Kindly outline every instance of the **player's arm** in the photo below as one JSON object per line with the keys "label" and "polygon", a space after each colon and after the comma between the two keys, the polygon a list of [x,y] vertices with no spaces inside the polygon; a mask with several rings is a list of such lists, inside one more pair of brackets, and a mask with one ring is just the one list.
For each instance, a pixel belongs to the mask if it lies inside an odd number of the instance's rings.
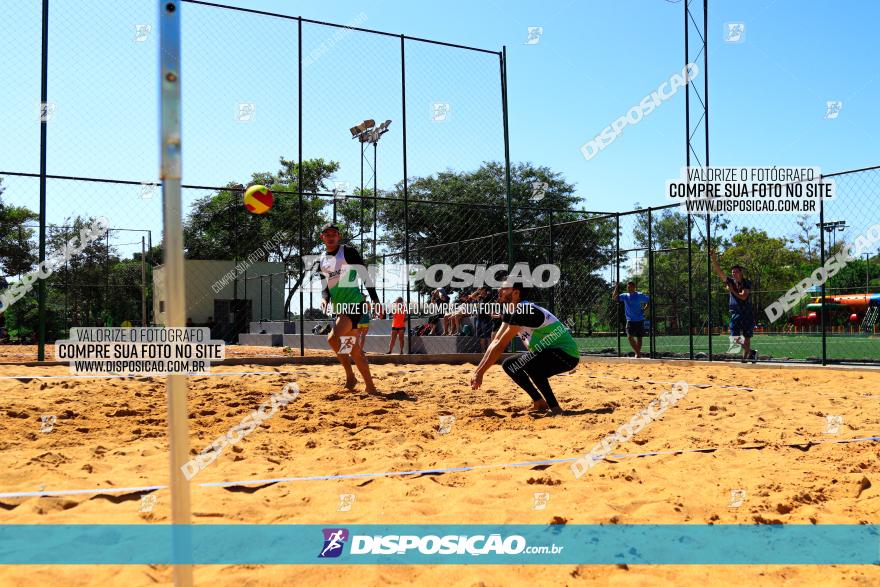
{"label": "player's arm", "polygon": [[734,279],[726,274],[721,267],[717,259],[717,255],[714,251],[710,249],[710,256],[714,271],[726,286],[729,292],[738,298],[744,300],[745,298],[738,293]]}
{"label": "player's arm", "polygon": [[363,268],[363,271],[359,270],[358,273],[370,297],[371,301],[375,304],[380,304],[380,299],[376,290],[374,282],[370,274],[362,257],[355,247],[344,245],[344,255],[346,263],[350,265],[354,265]]}
{"label": "player's arm", "polygon": [[720,279],[726,283],[728,277],[721,267],[718,261],[716,252],[710,249],[709,253],[713,268],[713,269]]}
{"label": "player's arm", "polygon": [[[321,291],[322,302],[321,304],[323,313],[326,313],[328,308],[330,307],[331,299],[329,287],[329,280],[323,272],[319,272],[320,277],[322,286]],[[314,264],[313,267],[314,270]]]}
{"label": "player's arm", "polygon": [[322,298],[322,307],[325,314],[328,307],[329,308],[331,302],[329,289],[327,284],[326,279],[322,285],[322,290],[321,294]]}
{"label": "player's arm", "polygon": [[750,289],[745,287],[744,286],[742,290],[738,290],[728,282],[729,290],[734,296],[741,300],[745,301],[748,297],[750,293]]}
{"label": "player's arm", "polygon": [[619,297],[619,286],[620,286],[619,282],[615,284],[612,294],[612,300],[614,301],[618,301]]}
{"label": "player's arm", "polygon": [[503,323],[488,347],[481,361],[476,370],[476,376],[482,377],[482,374],[497,362],[513,338],[519,333],[520,327],[505,322]]}

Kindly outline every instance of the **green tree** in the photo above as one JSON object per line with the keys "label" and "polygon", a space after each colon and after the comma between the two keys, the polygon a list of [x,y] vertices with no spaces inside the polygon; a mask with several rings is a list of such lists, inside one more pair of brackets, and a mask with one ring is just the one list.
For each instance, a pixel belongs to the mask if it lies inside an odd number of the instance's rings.
{"label": "green tree", "polygon": [[[707,284],[707,258],[705,217],[691,216],[691,274],[690,285],[692,289],[693,304],[689,305],[688,292],[689,283],[688,248],[688,216],[674,208],[651,212],[651,234],[652,262],[654,281],[651,293],[656,316],[652,317],[656,331],[661,334],[686,334],[689,321],[693,313],[693,326],[698,329],[708,318],[706,292]],[[730,244],[724,235],[730,223],[723,215],[713,215],[710,220],[711,240],[713,247],[722,247]],[[648,249],[648,213],[644,211],[636,216],[633,237],[637,246]],[[642,290],[649,290],[649,264],[646,259],[636,276]],[[641,209],[637,203],[636,209]]]}
{"label": "green tree", "polygon": [[0,177],[0,269],[7,275],[19,275],[27,273],[33,268],[37,260],[36,249],[33,242],[34,230],[23,226],[28,222],[38,220],[38,215],[27,208],[4,204],[2,197],[5,190]]}
{"label": "green tree", "polygon": [[[299,210],[299,199],[296,194],[298,182],[298,164],[281,157],[279,172],[254,172],[248,185],[263,184],[276,194],[273,209],[264,215],[251,214],[244,207],[242,199],[245,185],[231,182],[223,190],[200,198],[194,202],[184,224],[184,243],[187,259],[243,259],[255,252],[259,253],[259,262],[273,259],[287,263],[302,254],[310,254],[318,244],[317,228],[326,220],[322,212],[325,204],[319,197],[311,194],[327,190],[327,181],[339,168],[339,163],[316,159],[303,162],[303,184],[305,193],[302,219]],[[300,221],[303,227],[304,244],[303,251],[298,250]],[[273,240],[273,236],[280,233],[281,238]]]}
{"label": "green tree", "polygon": [[[572,211],[578,202],[573,185],[548,168],[527,163],[518,163],[511,166],[511,201],[513,209],[513,262],[526,262],[532,268],[551,261],[561,268],[561,281],[555,288],[533,291],[534,300],[548,305],[563,319],[584,313],[604,314],[607,303],[601,292],[610,293],[609,285],[601,275],[602,268],[608,266],[613,255],[614,219]],[[405,223],[402,182],[390,195],[397,199],[379,202],[379,215],[391,250],[402,254],[405,248],[408,227],[410,262],[429,266],[435,264],[506,264],[508,260],[508,223],[505,170],[503,163],[487,162],[476,170],[460,172],[449,170],[424,177],[410,179],[408,183],[409,215]],[[533,190],[535,181],[546,184],[543,196]],[[418,286],[424,291],[429,288],[422,281]],[[401,254],[392,262],[404,262]]]}
{"label": "green tree", "polygon": [[[120,262],[119,255],[114,246],[108,246],[109,239],[103,238],[90,243],[78,254],[72,257],[62,266],[56,269],[47,281],[48,289],[48,307],[62,317],[62,322],[83,325],[94,325],[106,314],[113,316],[112,309],[113,288],[109,286],[113,266]],[[47,236],[47,249],[49,254],[62,250],[70,240],[80,243],[80,231],[93,224],[94,218],[77,217],[66,219],[63,226],[50,227]],[[58,333],[53,331],[48,338],[54,338]]]}
{"label": "green tree", "polygon": [[819,238],[816,225],[812,217],[808,215],[801,215],[796,222],[799,228],[798,232],[794,236],[794,241],[800,245],[800,249],[806,259],[811,262],[819,260]]}

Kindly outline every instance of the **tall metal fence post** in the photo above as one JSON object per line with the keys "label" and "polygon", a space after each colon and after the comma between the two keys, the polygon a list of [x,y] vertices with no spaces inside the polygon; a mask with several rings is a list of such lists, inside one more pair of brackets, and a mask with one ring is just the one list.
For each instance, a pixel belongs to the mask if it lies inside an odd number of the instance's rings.
{"label": "tall metal fence post", "polygon": [[[46,190],[47,162],[46,163],[48,110],[47,101],[48,63],[48,34],[49,0],[43,0],[42,11],[41,88],[40,154],[39,203],[39,262],[44,263],[46,256],[46,221],[47,213]],[[38,283],[38,361],[45,361],[46,323],[46,284],[45,279],[40,279]]]}
{"label": "tall metal fence post", "polygon": [[688,329],[689,351],[689,357],[692,361],[694,357],[693,322],[693,274],[692,251],[692,237],[691,233],[692,227],[692,218],[690,214],[686,214],[687,224],[687,236],[688,256],[687,260],[688,266]]}
{"label": "tall metal fence post", "polygon": [[653,255],[652,216],[652,209],[648,206],[647,213],[647,233],[648,277],[648,288],[650,292],[649,305],[650,324],[649,339],[649,356],[654,359],[655,347],[655,334],[656,328],[655,303],[654,278]]}
{"label": "tall metal fence post", "polygon": [[712,268],[710,250],[711,252],[711,223],[710,214],[706,214],[706,248],[707,284],[707,323],[708,345],[708,360],[712,362],[712,302],[711,298],[712,294]]}
{"label": "tall metal fence post", "polygon": [[[694,359],[693,336],[693,312],[692,279],[693,275],[692,268],[691,233],[692,222],[691,215],[687,213],[688,235],[688,262],[689,338],[690,359]],[[689,81],[686,86],[685,99],[685,129],[686,167],[690,169],[691,159],[690,100],[690,93],[691,85]],[[689,0],[684,0],[684,43],[685,65],[689,64],[689,32],[688,15],[689,17],[688,4]],[[685,175],[689,178],[689,173]]]}
{"label": "tall metal fence post", "polygon": [[[109,243],[111,230],[108,229],[107,233],[105,235],[105,270],[104,274],[105,280],[105,291],[102,297],[102,301],[104,308],[104,315],[109,316],[110,315],[108,310],[110,302],[110,247]],[[113,325],[111,324],[103,324],[108,327]],[[104,321],[102,317],[102,324]]]}
{"label": "tall metal fence post", "polygon": [[[163,189],[163,211],[165,275],[167,310],[165,327],[180,328],[185,327],[186,318],[181,189],[182,170],[181,117],[181,59],[180,0],[164,0],[160,5],[160,15],[161,129],[161,177]],[[189,459],[189,444],[187,394],[188,378],[184,374],[167,375],[168,431],[169,435],[171,503],[173,578],[176,587],[188,587],[192,585],[192,565],[180,562],[192,557],[190,483],[181,469]]]}
{"label": "tall metal fence post", "polygon": [[[146,252],[145,243],[145,239],[142,235],[141,242],[141,312],[141,327],[147,327],[146,289],[146,265],[145,258]],[[69,324],[69,319],[67,316],[67,302],[65,301],[65,319]],[[67,276],[65,271],[65,273],[65,279]],[[65,293],[65,299],[66,301],[66,291]]]}
{"label": "tall metal fence post", "polygon": [[406,96],[406,80],[405,37],[402,33],[400,36],[402,108],[402,141],[403,163],[404,225],[405,263],[407,276],[406,297],[407,313],[406,311],[407,327],[406,337],[407,343],[407,353],[412,354],[411,327],[410,297],[409,266],[409,256],[408,189],[407,144],[407,119]]}
{"label": "tall metal fence post", "polygon": [[[554,263],[554,241],[553,218],[553,210],[549,209],[549,238],[548,263],[553,266]],[[555,301],[556,287],[555,286],[551,286],[549,294],[550,294],[549,305],[550,311],[555,314]]]}
{"label": "tall metal fence post", "polygon": [[[708,41],[709,37],[708,28],[708,0],[703,0],[703,57],[704,103],[705,114],[704,125],[705,147],[705,165],[708,169],[710,165],[709,100],[708,63]],[[709,352],[709,360],[712,361],[711,305],[711,267],[709,267],[708,272],[709,291],[707,295],[709,299],[708,313],[709,321],[709,342],[708,346]],[[707,213],[707,244],[711,245],[710,232],[711,213]]]}
{"label": "tall metal fence post", "polygon": [[[615,246],[615,250],[616,282],[615,286],[619,288],[620,282],[620,215],[618,212],[615,216],[616,223]],[[620,321],[620,303],[618,299],[615,303],[615,328],[617,343],[617,356],[621,357],[621,344]]]}
{"label": "tall metal fence post", "polygon": [[[826,287],[825,280],[822,280],[820,293],[821,297],[820,304],[821,344],[821,364],[826,366],[827,360],[827,339],[826,316],[825,304],[826,302]],[[820,221],[819,225],[820,249],[820,267],[824,267],[826,257],[825,253],[824,204],[824,197],[820,197],[819,201]]]}
{"label": "tall metal fence post", "polygon": [[508,220],[507,226],[508,234],[508,269],[512,270],[514,261],[513,234],[513,223],[511,193],[511,180],[509,144],[509,126],[508,111],[507,88],[507,57],[506,46],[503,46],[500,58],[501,64],[501,79],[503,123],[505,162],[506,194],[506,200]]}
{"label": "tall metal fence post", "polygon": [[[298,17],[298,24],[298,135],[298,169],[297,182],[299,217],[298,251],[299,255],[300,274],[299,297],[300,307],[298,328],[300,344],[300,356],[304,356],[304,303],[303,286],[305,282],[305,269],[303,227],[304,220],[303,197],[303,171],[302,162],[303,140],[303,115],[302,92],[303,68],[302,39],[302,18]],[[335,223],[335,192],[334,194],[334,219]],[[283,319],[287,321],[287,315]]]}

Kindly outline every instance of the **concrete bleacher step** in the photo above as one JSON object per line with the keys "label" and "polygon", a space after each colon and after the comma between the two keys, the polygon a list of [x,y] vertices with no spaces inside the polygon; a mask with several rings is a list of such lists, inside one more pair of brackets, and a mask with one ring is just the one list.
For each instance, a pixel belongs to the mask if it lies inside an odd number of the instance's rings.
{"label": "concrete bleacher step", "polygon": [[268,334],[293,334],[297,332],[297,323],[292,321],[253,321],[249,323],[249,334],[259,334],[263,333]]}
{"label": "concrete bleacher step", "polygon": [[[249,323],[249,334],[298,334],[299,321],[253,321]],[[391,319],[386,319],[380,320],[374,319],[370,321],[370,334],[391,334]],[[304,320],[303,332],[310,335],[316,325],[323,324],[332,323],[332,320]],[[414,328],[423,324],[427,319],[423,317],[411,319],[411,327]]]}
{"label": "concrete bleacher step", "polygon": [[283,336],[297,336],[295,335],[273,334],[253,334],[243,333],[239,335],[238,344],[248,346],[267,346],[271,347],[276,346],[281,346],[283,341]]}
{"label": "concrete bleacher step", "polygon": [[[429,336],[425,337],[415,336],[411,340],[412,353],[429,354],[474,353],[482,352],[478,338],[473,337],[457,336]],[[386,353],[392,336],[389,335],[378,335],[368,334],[365,341],[365,350],[369,353]],[[305,348],[327,350],[328,346],[326,336],[320,335],[307,334],[303,336]],[[283,335],[279,345],[287,346],[293,348],[299,348],[300,340],[299,335],[289,335]],[[246,335],[240,335],[240,341],[250,339],[243,339]],[[397,352],[398,344],[395,340],[395,352]],[[406,342],[404,342],[404,349],[406,352]]]}

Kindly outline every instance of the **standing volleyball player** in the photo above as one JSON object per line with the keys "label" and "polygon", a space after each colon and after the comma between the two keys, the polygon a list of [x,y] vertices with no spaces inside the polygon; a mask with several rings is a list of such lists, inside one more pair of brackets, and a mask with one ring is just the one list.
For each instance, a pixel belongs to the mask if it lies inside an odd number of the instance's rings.
{"label": "standing volleyball player", "polygon": [[[370,312],[369,304],[365,303],[358,285],[356,267],[363,267],[361,277],[373,304],[379,304],[379,297],[367,272],[362,257],[355,248],[341,243],[338,226],[328,223],[322,227],[321,238],[326,248],[319,261],[322,278],[322,310],[326,313],[330,310],[336,316],[334,325],[328,337],[328,343],[337,356],[345,371],[346,377],[345,387],[352,390],[356,384],[356,379],[351,366],[352,359],[364,379],[365,391],[374,392],[375,388],[366,358],[356,341],[358,324],[362,321],[362,316]],[[355,343],[342,350],[351,353],[340,352],[341,337],[354,337]]]}
{"label": "standing volleyball player", "polygon": [[548,410],[554,416],[563,412],[550,386],[549,377],[575,369],[579,361],[579,351],[575,341],[563,323],[547,310],[531,302],[523,301],[523,284],[505,281],[499,290],[499,298],[504,307],[501,319],[501,326],[472,377],[471,384],[474,390],[481,386],[484,373],[497,362],[512,339],[518,335],[529,351],[509,358],[502,363],[503,370],[533,399],[533,410],[541,412]]}

